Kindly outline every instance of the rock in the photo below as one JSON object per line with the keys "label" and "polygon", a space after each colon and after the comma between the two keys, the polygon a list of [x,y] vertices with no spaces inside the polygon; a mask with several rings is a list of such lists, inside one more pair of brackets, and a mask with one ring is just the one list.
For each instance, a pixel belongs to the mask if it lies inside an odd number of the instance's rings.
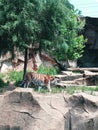
{"label": "rock", "polygon": [[[70,108],[69,113],[66,115],[69,116],[69,129],[71,127],[72,130],[97,130],[98,128],[97,124],[98,120],[98,100],[96,96],[92,96],[87,94],[82,93],[80,94],[76,94],[72,96],[69,99],[69,103],[68,101]],[[65,127],[66,125],[68,122],[66,122]]]}
{"label": "rock", "polygon": [[32,89],[24,88],[16,88],[15,90],[11,91],[9,91],[1,95],[0,96],[0,130],[98,130],[98,96],[93,96],[88,94],[82,93],[76,94],[69,96],[66,92],[55,94],[49,94],[51,93],[43,94],[34,92]]}
{"label": "rock", "polygon": [[2,73],[7,72],[12,70],[12,65],[10,61],[4,61],[2,64],[0,71]]}
{"label": "rock", "polygon": [[13,128],[13,130],[21,130],[59,130],[63,130],[64,126],[64,115],[66,111],[66,109],[64,99],[62,95],[54,95],[46,94],[48,95],[38,94],[33,92],[32,89],[16,88],[15,90],[7,92],[0,96],[0,126],[1,126],[0,130],[8,130]]}
{"label": "rock", "polygon": [[61,74],[70,76],[74,73],[72,71],[61,71]]}

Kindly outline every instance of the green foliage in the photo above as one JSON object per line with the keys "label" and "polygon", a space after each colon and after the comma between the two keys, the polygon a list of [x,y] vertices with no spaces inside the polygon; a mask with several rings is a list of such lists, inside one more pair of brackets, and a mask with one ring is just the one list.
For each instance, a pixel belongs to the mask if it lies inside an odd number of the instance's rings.
{"label": "green foliage", "polygon": [[[40,24],[39,19],[41,16],[42,10],[43,8],[42,1],[38,0],[5,0],[1,0],[0,3],[0,37],[1,43],[0,47],[0,52],[4,51],[6,47],[7,52],[8,50],[12,52],[12,58],[14,58],[15,54],[15,52],[13,52],[15,47],[17,47],[24,52],[24,48],[25,49],[29,48],[34,45],[35,41],[39,41],[39,36],[41,31],[41,27]],[[26,66],[26,61],[27,59],[25,55],[25,59],[24,66]],[[26,68],[26,67],[24,67],[24,74],[25,76]]]}
{"label": "green foliage", "polygon": [[5,74],[1,73],[0,76],[0,88],[5,88],[3,87],[7,86],[7,82],[6,84],[3,79],[5,76]]}
{"label": "green foliage", "polygon": [[13,82],[17,85],[20,80],[21,82],[23,75],[23,71],[18,72],[14,71],[13,71],[9,73],[8,76],[7,81],[12,82]]}
{"label": "green foliage", "polygon": [[[41,88],[40,93],[42,93],[46,94],[48,92],[46,88],[45,86],[45,88]],[[33,89],[37,92],[39,92],[38,89],[38,87]]]}
{"label": "green foliage", "polygon": [[41,65],[38,70],[38,73],[45,74],[54,75],[58,74],[58,70],[56,68],[52,67],[47,67],[43,65]]}
{"label": "green foliage", "polygon": [[17,0],[11,0],[13,1],[7,0],[1,0],[0,3],[0,38],[1,42],[0,46],[0,50],[4,52],[5,48],[11,51],[13,50],[14,46],[18,47],[20,49],[29,48],[31,44],[33,46],[35,42],[39,42],[40,44],[40,50],[45,50],[59,60],[73,59],[77,59],[81,57],[83,52],[85,39],[80,34],[81,30],[82,30],[85,23],[85,22],[80,20],[78,16],[79,16],[79,12],[78,12],[74,10],[74,6],[70,4],[68,0]]}
{"label": "green foliage", "polygon": [[96,91],[96,88],[91,87],[87,86],[83,86],[79,87],[74,86],[72,87],[67,87],[66,90],[69,94],[77,93],[82,92],[90,92],[88,93],[93,94],[94,91]]}
{"label": "green foliage", "polygon": [[71,94],[75,93],[75,90],[77,90],[77,87],[67,87],[66,89],[67,93]]}
{"label": "green foliage", "polygon": [[[72,6],[67,0],[57,0],[59,1],[53,0],[47,0],[46,3],[46,7],[48,7],[44,9],[42,17],[42,27],[43,25],[41,41],[43,43],[41,44],[43,49],[45,49],[50,53],[56,58],[59,60],[73,59],[77,59],[81,57],[83,53],[84,45],[85,41],[83,36],[79,34],[83,28],[85,24],[85,21],[81,21],[79,18],[79,11],[74,10],[73,4]],[[44,15],[44,19],[43,17]],[[47,26],[44,26],[45,25]]]}
{"label": "green foliage", "polygon": [[74,38],[73,39],[73,43],[71,43],[68,49],[67,56],[70,60],[78,59],[78,58],[82,57],[84,46],[85,48],[84,42],[87,40],[84,40],[82,35],[78,36]]}
{"label": "green foliage", "polygon": [[0,73],[0,78],[3,78],[5,75],[2,73]]}
{"label": "green foliage", "polygon": [[96,86],[95,91],[98,91],[98,86]]}
{"label": "green foliage", "polygon": [[78,70],[73,70],[72,73],[79,74],[80,74],[82,73]]}
{"label": "green foliage", "polygon": [[0,88],[4,88],[7,84],[0,78]]}
{"label": "green foliage", "polygon": [[[0,36],[3,37],[7,37],[6,41],[6,45],[10,46],[11,49],[14,45],[20,47],[20,48],[24,48],[24,46],[29,45],[34,42],[37,38],[37,33],[40,32],[40,26],[38,22],[39,13],[41,13],[41,6],[40,1],[36,0],[27,0],[29,1],[21,0],[12,0],[14,1],[6,0],[1,0],[0,3]],[[3,42],[2,43],[3,45]]]}
{"label": "green foliage", "polygon": [[52,93],[60,93],[66,91],[66,89],[61,87],[53,87],[52,89]]}
{"label": "green foliage", "polygon": [[[52,93],[61,93],[66,90],[63,88],[57,87],[53,87],[52,89]],[[48,92],[46,88],[41,88],[40,92],[46,94]],[[36,88],[33,90],[38,91],[38,87],[36,90]]]}

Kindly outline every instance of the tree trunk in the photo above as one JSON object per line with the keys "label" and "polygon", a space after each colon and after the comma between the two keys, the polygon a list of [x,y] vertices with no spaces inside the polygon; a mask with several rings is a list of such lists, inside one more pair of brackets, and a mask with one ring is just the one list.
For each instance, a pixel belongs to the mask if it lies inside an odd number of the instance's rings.
{"label": "tree trunk", "polygon": [[23,81],[25,79],[27,68],[28,56],[28,50],[29,49],[25,48],[25,52],[24,59],[24,68],[23,72],[24,70],[23,77]]}

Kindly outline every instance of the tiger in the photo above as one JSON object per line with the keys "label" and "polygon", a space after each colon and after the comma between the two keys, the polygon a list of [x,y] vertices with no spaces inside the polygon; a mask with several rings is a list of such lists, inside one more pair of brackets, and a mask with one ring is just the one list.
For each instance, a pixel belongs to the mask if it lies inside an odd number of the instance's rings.
{"label": "tiger", "polygon": [[35,86],[35,83],[38,87],[38,90],[39,92],[42,87],[43,86],[45,85],[47,88],[49,92],[51,92],[50,81],[54,79],[54,77],[47,74],[41,74],[34,72],[29,72],[26,74],[24,87],[27,87],[28,88],[32,82]]}

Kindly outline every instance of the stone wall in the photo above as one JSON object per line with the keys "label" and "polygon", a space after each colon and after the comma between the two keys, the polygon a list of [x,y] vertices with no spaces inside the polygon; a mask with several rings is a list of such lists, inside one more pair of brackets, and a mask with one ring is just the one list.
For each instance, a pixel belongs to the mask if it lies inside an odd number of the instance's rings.
{"label": "stone wall", "polygon": [[79,58],[78,65],[81,67],[97,67],[98,65],[98,59],[97,61],[98,57],[98,18],[94,18],[86,17],[85,20],[86,20],[86,24],[83,32],[84,37],[87,38],[87,41],[83,56],[80,60]]}

